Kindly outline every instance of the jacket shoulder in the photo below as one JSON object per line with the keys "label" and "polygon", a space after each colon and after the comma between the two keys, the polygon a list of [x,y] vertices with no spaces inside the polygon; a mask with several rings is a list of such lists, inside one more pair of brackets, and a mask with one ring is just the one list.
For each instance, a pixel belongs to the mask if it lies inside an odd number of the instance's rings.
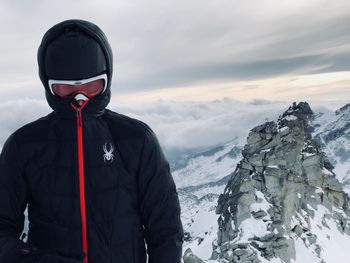
{"label": "jacket shoulder", "polygon": [[146,136],[150,134],[154,134],[152,130],[148,124],[138,119],[119,113],[106,109],[105,117],[114,134],[118,134],[120,137],[127,138],[133,138],[144,139],[145,137]]}
{"label": "jacket shoulder", "polygon": [[12,135],[16,140],[16,141],[20,143],[27,142],[41,141],[48,136],[48,131],[49,127],[48,122],[52,117],[53,116],[53,112],[52,112],[47,115],[39,118],[35,120],[24,125],[16,130]]}
{"label": "jacket shoulder", "polygon": [[32,146],[38,141],[42,141],[47,135],[47,120],[51,117],[51,113],[47,115],[24,125],[13,132],[6,140],[1,150],[1,156],[11,156],[9,157],[11,160],[15,160],[17,165],[20,166],[24,163],[28,156],[29,155],[33,154]]}

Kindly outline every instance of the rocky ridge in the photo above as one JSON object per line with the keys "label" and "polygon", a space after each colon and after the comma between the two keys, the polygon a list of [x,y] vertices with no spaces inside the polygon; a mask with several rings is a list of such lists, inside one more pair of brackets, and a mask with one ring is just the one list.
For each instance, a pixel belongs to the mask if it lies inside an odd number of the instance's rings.
{"label": "rocky ridge", "polygon": [[267,122],[252,129],[248,135],[247,142],[242,151],[243,158],[239,163],[225,188],[224,193],[219,196],[215,214],[219,214],[218,223],[219,227],[217,239],[213,243],[213,251],[211,259],[221,262],[289,262],[296,261],[298,251],[305,249],[313,252],[309,256],[314,258],[316,262],[330,262],[331,255],[327,252],[326,241],[331,239],[331,234],[326,234],[329,229],[346,237],[350,242],[350,220],[349,197],[343,190],[342,186],[335,176],[332,165],[325,154],[311,136],[308,122],[313,113],[308,103],[300,102],[293,105],[279,117],[277,123],[272,121]]}

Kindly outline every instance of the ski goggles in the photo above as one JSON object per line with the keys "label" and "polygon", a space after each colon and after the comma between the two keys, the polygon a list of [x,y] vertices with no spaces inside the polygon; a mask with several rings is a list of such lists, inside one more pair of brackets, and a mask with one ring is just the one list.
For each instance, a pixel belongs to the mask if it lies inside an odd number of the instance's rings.
{"label": "ski goggles", "polygon": [[76,93],[80,92],[84,94],[88,97],[92,97],[104,92],[107,86],[107,74],[103,74],[91,78],[79,80],[54,80],[52,79],[48,80],[49,88],[53,95],[57,95],[61,97],[68,98],[73,97]]}

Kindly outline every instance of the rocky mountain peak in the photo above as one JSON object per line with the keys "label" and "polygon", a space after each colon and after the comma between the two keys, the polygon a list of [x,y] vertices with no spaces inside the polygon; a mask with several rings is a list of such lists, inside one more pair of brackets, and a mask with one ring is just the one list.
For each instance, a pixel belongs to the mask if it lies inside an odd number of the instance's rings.
{"label": "rocky mountain peak", "polygon": [[288,120],[294,119],[297,118],[300,120],[307,120],[313,115],[313,111],[311,109],[310,105],[306,102],[302,102],[296,103],[298,102],[293,102],[293,104],[280,116],[279,121]]}
{"label": "rocky mountain peak", "polygon": [[217,203],[216,212],[219,216],[218,223],[219,227],[217,239],[213,243],[213,252],[211,258],[225,262],[263,262],[276,260],[272,262],[290,262],[298,256],[297,250],[304,249],[318,262],[335,262],[327,260],[336,252],[327,253],[327,242],[331,243],[332,235],[329,230],[333,233],[339,233],[345,237],[344,242],[350,245],[350,220],[349,197],[343,190],[333,171],[333,167],[325,154],[313,140],[308,127],[308,120],[314,114],[307,102],[294,103],[278,118],[277,123],[273,121],[267,122],[251,129],[242,153],[243,158],[236,167]]}
{"label": "rocky mountain peak", "polygon": [[335,114],[337,115],[347,112],[350,114],[350,103],[347,103],[347,104],[337,110],[336,110]]}

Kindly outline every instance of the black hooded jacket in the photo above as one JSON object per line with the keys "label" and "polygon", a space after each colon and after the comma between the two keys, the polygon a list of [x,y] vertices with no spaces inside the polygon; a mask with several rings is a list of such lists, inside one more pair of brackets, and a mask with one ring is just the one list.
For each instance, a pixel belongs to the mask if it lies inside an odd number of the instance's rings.
{"label": "black hooded jacket", "polygon": [[[45,88],[46,98],[53,111],[48,115],[23,126],[14,132],[7,140],[3,147],[0,158],[0,263],[16,263],[18,250],[24,243],[19,238],[23,230],[25,209],[28,203],[29,230],[27,244],[46,254],[63,251],[67,259],[79,253],[86,252],[85,263],[145,263],[148,254],[148,263],[177,263],[181,261],[183,238],[183,228],[180,217],[181,210],[175,184],[171,174],[168,162],[163,153],[156,135],[146,123],[119,113],[114,112],[106,108],[111,96],[112,62],[112,51],[103,32],[94,24],[80,20],[68,20],[56,25],[45,34],[38,52],[39,74]],[[61,99],[50,92],[47,83],[48,79],[43,64],[47,46],[54,37],[62,33],[65,26],[73,24],[99,43],[107,59],[107,74],[109,79],[106,91],[101,95],[90,98],[80,109],[71,99]]]}

